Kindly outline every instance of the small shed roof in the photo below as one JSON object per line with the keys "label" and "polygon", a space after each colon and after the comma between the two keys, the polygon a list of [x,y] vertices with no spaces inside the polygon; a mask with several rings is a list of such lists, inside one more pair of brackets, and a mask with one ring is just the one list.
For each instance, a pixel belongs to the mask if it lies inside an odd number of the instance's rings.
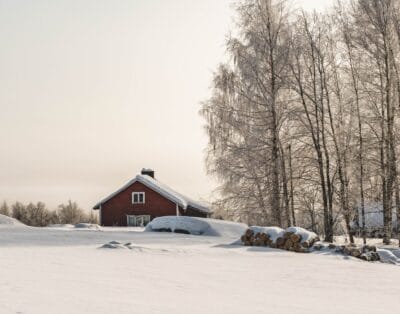
{"label": "small shed roof", "polygon": [[118,194],[123,191],[136,182],[139,182],[173,202],[177,204],[184,209],[191,208],[206,213],[211,213],[211,209],[205,203],[197,201],[192,200],[192,199],[177,192],[165,184],[147,175],[139,174],[133,179],[128,182],[123,186],[119,189],[108,196],[96,204],[92,209],[100,209],[100,206]]}

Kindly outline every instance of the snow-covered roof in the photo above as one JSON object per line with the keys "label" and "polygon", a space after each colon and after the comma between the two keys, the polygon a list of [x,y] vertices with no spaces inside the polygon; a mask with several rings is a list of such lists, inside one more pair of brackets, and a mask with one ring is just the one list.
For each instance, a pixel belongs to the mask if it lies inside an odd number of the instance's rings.
{"label": "snow-covered roof", "polygon": [[177,192],[168,186],[157,180],[148,175],[139,174],[135,178],[131,180],[119,189],[102,200],[93,207],[93,209],[99,209],[101,205],[105,203],[116,195],[123,191],[136,182],[139,182],[173,202],[177,204],[184,209],[191,208],[203,212],[207,213],[211,213],[211,209],[204,203],[192,200],[192,199]]}

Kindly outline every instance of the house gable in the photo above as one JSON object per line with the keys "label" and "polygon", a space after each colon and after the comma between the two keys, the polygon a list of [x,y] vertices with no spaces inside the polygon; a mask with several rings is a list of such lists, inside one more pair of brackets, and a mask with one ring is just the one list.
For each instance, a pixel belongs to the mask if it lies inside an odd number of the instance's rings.
{"label": "house gable", "polygon": [[184,209],[187,209],[187,207],[206,213],[211,213],[211,210],[205,205],[201,203],[195,201],[175,191],[164,184],[147,175],[137,175],[134,179],[130,181],[121,188],[104,199],[95,205],[92,209],[100,209],[101,205],[104,204],[111,199],[128,188],[136,182],[139,182],[168,199]]}
{"label": "house gable", "polygon": [[[151,219],[162,216],[172,215],[176,215],[176,204],[140,182],[136,181],[118,193],[114,195],[102,204],[101,205],[101,223],[104,225],[126,225],[126,215],[150,215]],[[142,204],[133,204],[132,199],[132,192],[145,192],[145,202]],[[181,214],[183,214],[183,208],[177,207]]]}
{"label": "house gable", "polygon": [[[127,224],[127,219],[133,218],[129,216],[150,216],[150,220],[160,216],[175,215],[187,215],[201,217],[207,217],[211,212],[209,208],[205,205],[195,201],[175,191],[166,185],[146,174],[142,174],[138,175],[133,179],[116,191],[105,198],[95,205],[93,209],[100,210],[100,224],[108,226],[118,225],[123,226]],[[134,192],[139,193],[144,193],[144,195],[140,194],[140,199],[144,199],[144,202],[133,203],[132,196]]]}

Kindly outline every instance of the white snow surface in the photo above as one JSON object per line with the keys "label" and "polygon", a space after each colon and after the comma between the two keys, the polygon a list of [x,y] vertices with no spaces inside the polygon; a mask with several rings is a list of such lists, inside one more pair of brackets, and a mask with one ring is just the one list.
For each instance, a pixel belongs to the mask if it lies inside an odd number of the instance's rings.
{"label": "white snow surface", "polygon": [[74,225],[74,228],[85,229],[87,229],[100,230],[101,228],[98,224],[84,223],[78,223]]}
{"label": "white snow surface", "polygon": [[[210,225],[219,230],[220,236],[200,236],[172,233],[144,232],[139,228],[110,228],[104,227],[100,230],[82,230],[75,228],[19,228],[12,224],[3,224],[0,228],[0,314],[26,313],[33,314],[85,314],[178,313],[266,313],[283,314],[338,313],[345,314],[366,313],[383,314],[396,312],[400,305],[399,291],[400,273],[398,266],[376,262],[371,264],[354,258],[325,252],[302,254],[262,247],[249,247],[229,245],[241,235],[243,230],[224,232],[226,224],[211,221]],[[118,249],[101,249],[105,243]]]}
{"label": "white snow surface", "polygon": [[165,217],[160,217],[153,220],[146,226],[146,231],[151,231],[159,229],[169,229],[173,232],[177,229],[189,231],[188,232],[193,235],[218,236],[235,236],[243,234],[247,228],[247,224],[219,220],[215,219],[200,218],[196,217],[180,216],[163,216]]}
{"label": "white snow surface", "polygon": [[84,223],[78,223],[74,225],[72,224],[52,224],[47,226],[47,228],[54,228],[67,230],[70,229],[78,229],[85,230],[83,229],[92,230],[101,230],[101,228],[98,224]]}
{"label": "white snow surface", "polygon": [[66,229],[71,229],[76,227],[72,224],[51,224],[45,227],[49,228],[53,228]]}
{"label": "white snow surface", "polygon": [[378,252],[381,261],[385,263],[389,263],[397,265],[400,265],[400,258],[398,255],[398,250],[393,251],[388,249],[377,249],[377,254]]}

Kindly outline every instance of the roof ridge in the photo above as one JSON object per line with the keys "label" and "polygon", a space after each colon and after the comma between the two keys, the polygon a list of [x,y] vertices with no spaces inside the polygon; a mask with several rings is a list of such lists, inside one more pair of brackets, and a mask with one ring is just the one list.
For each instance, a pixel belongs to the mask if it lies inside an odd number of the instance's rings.
{"label": "roof ridge", "polygon": [[132,179],[120,188],[96,204],[92,209],[99,209],[101,205],[105,203],[112,198],[118,194],[126,189],[137,181],[145,185],[149,188],[158,193],[162,195],[166,198],[182,207],[184,209],[191,207],[200,211],[208,213],[212,211],[210,209],[206,204],[202,204],[198,201],[194,201],[194,200],[176,191],[170,187],[166,184],[148,175],[138,174]]}

